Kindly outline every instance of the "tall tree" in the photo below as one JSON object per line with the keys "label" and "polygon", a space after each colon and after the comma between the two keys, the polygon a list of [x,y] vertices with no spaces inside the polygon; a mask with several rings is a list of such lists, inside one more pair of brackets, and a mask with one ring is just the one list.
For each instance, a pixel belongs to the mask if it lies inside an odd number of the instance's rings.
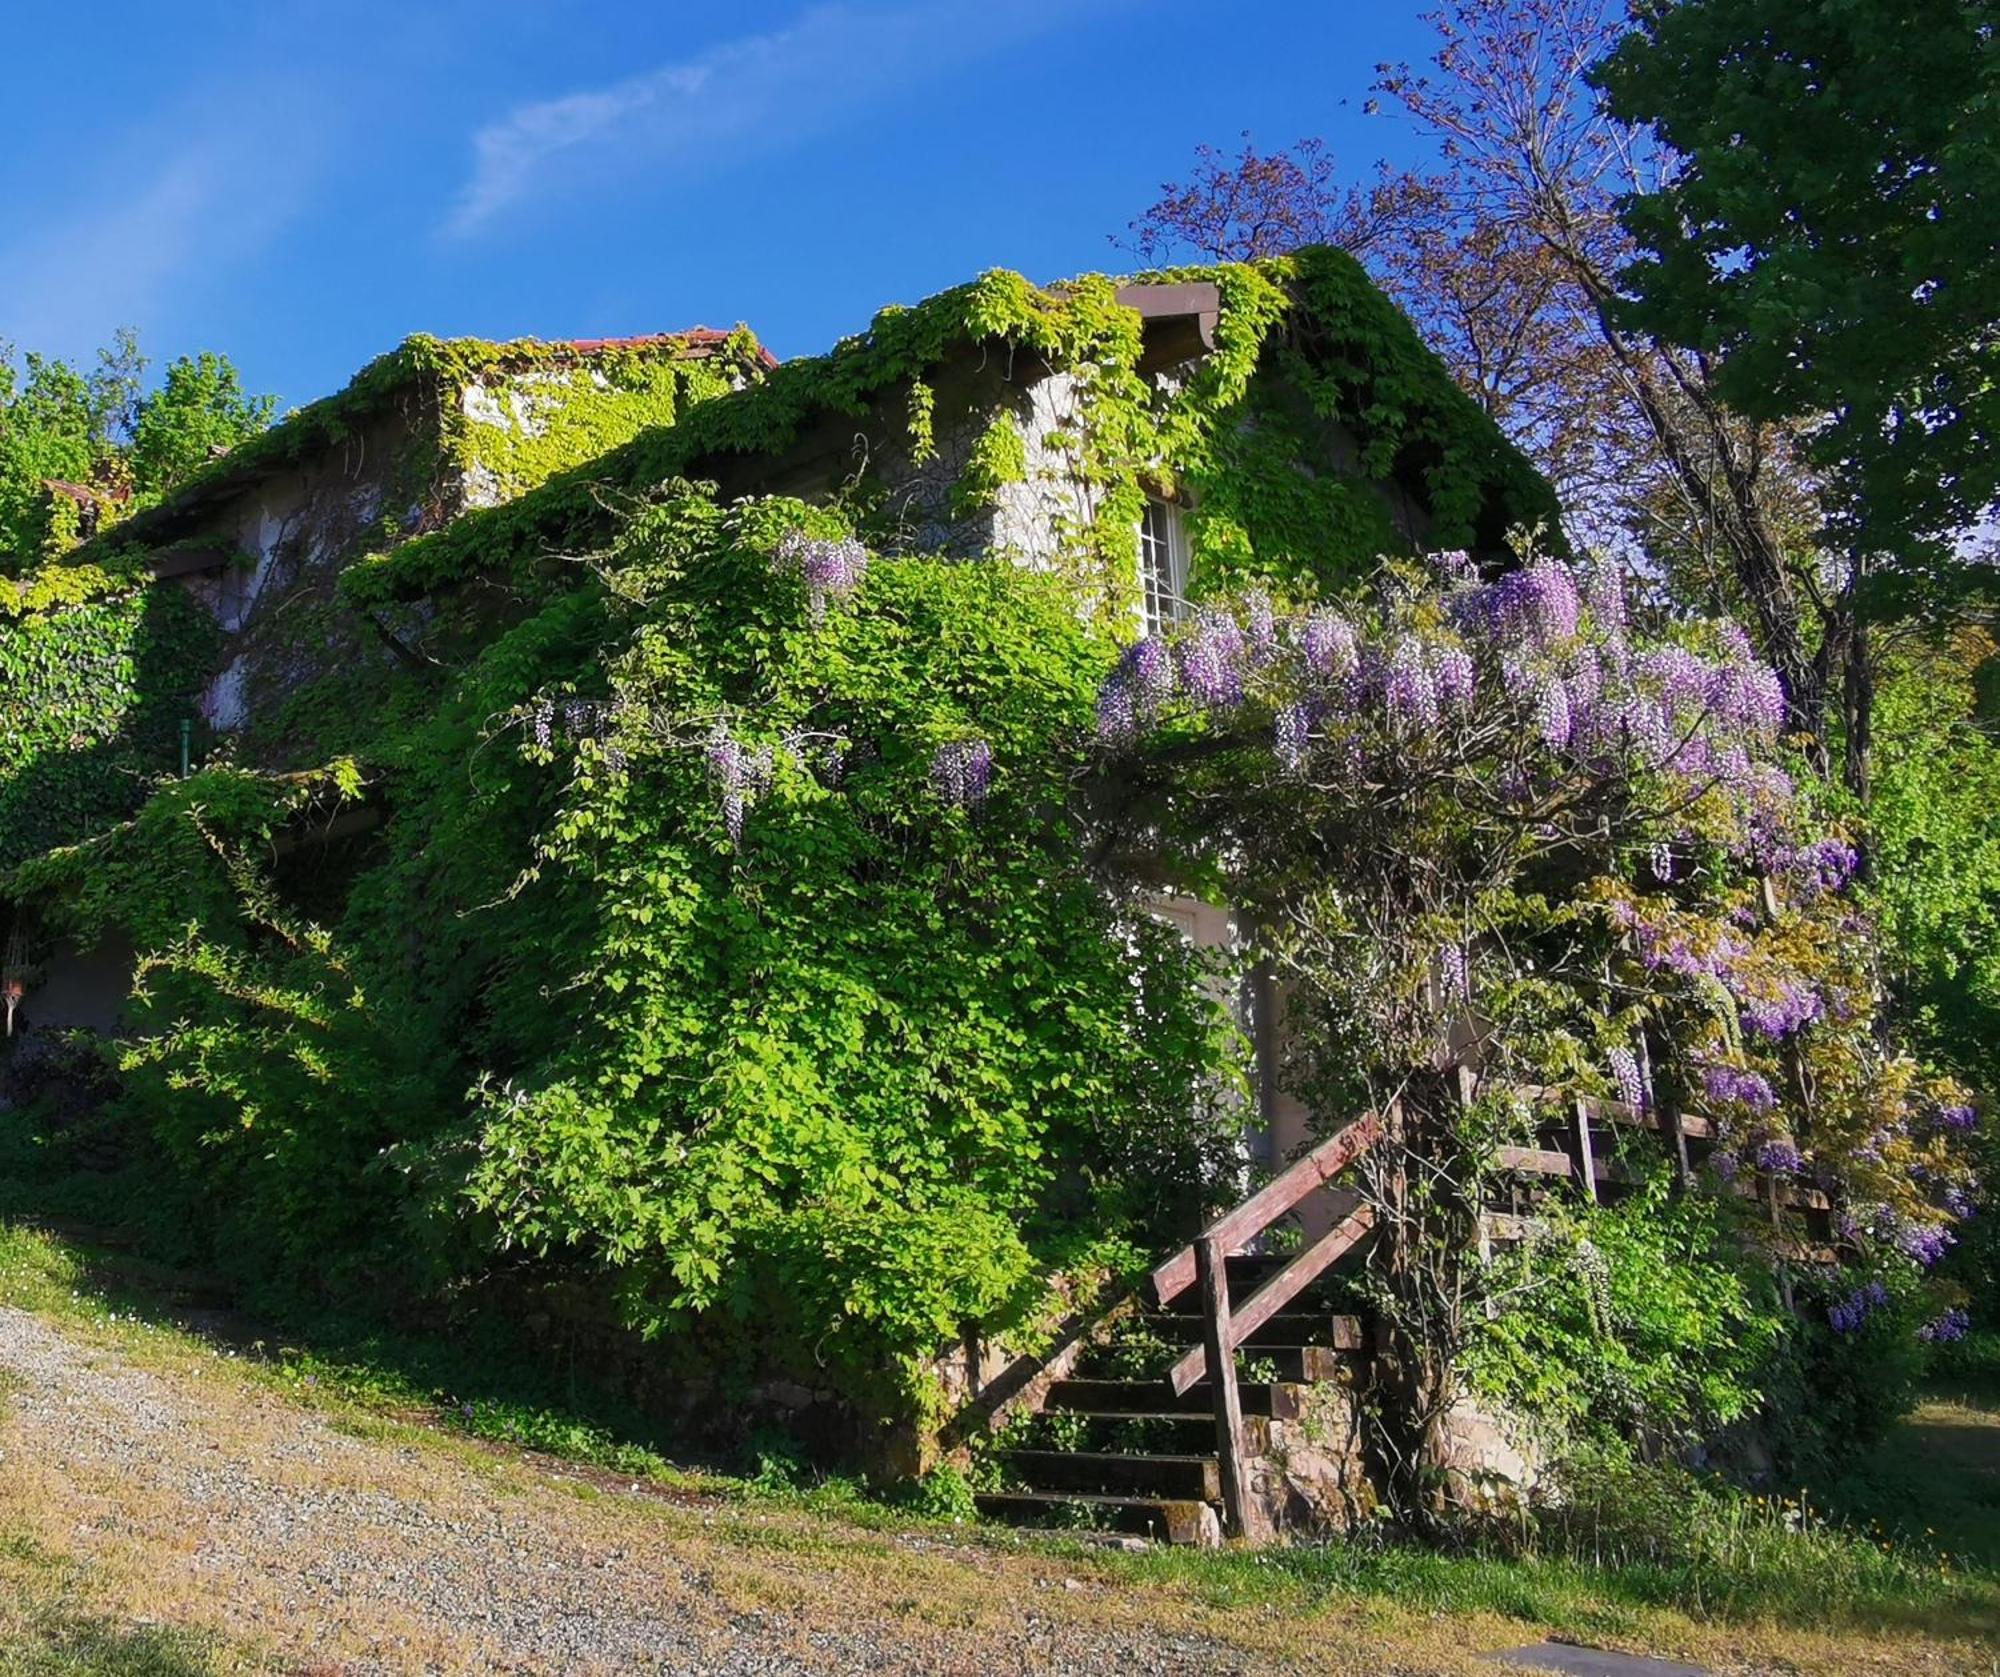
{"label": "tall tree", "polygon": [[17,358],[10,346],[0,342],[0,567],[26,565],[76,539],[77,527],[63,522],[63,509],[86,503],[97,516],[164,498],[209,460],[267,427],[274,399],[248,395],[228,358],[206,353],[173,361],[159,390],[142,395],[146,361],[131,330],[121,329],[87,372],[66,361],[30,352]]}
{"label": "tall tree", "polygon": [[[1598,546],[1622,540],[1639,548],[1651,573],[1685,581],[1704,606],[1742,611],[1784,683],[1789,724],[1818,768],[1830,770],[1834,714],[1852,638],[1854,568],[1819,542],[1818,482],[1790,427],[1740,413],[1724,401],[1707,354],[1658,341],[1620,315],[1620,274],[1636,254],[1617,212],[1622,198],[1653,187],[1670,160],[1643,129],[1615,117],[1587,77],[1624,34],[1627,18],[1618,0],[1448,0],[1426,16],[1440,43],[1428,66],[1381,65],[1376,93],[1437,146],[1441,171],[1384,176],[1368,195],[1359,252],[1468,387],[1546,469],[1568,505],[1573,535]],[[1229,203],[1230,185],[1209,153],[1206,194],[1171,187],[1132,230],[1141,247],[1192,227],[1187,207]],[[1300,191],[1338,191],[1303,167],[1289,178]],[[1312,219],[1262,214],[1268,230]]]}
{"label": "tall tree", "polygon": [[1617,120],[1649,125],[1677,158],[1673,172],[1626,203],[1623,218],[1640,251],[1620,277],[1635,299],[1619,313],[1642,330],[1713,358],[1715,388],[1742,414],[1808,425],[1841,538],[1861,551],[1940,562],[2000,501],[2000,5],[1979,0],[1640,0],[1629,33],[1593,75]]}
{"label": "tall tree", "polygon": [[236,369],[226,358],[204,351],[193,357],[180,357],[168,366],[162,388],[138,401],[131,433],[131,466],[141,499],[165,495],[210,461],[268,426],[275,403],[273,397],[247,395]]}

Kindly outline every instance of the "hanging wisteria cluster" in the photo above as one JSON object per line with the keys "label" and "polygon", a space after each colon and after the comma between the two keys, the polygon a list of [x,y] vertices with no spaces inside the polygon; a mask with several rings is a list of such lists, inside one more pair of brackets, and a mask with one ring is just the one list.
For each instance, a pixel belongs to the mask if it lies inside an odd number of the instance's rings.
{"label": "hanging wisteria cluster", "polygon": [[768,745],[753,750],[732,735],[725,723],[717,721],[709,737],[704,754],[709,775],[719,797],[723,822],[732,845],[740,843],[749,800],[768,789],[774,768],[774,753]]}
{"label": "hanging wisteria cluster", "polygon": [[1859,1331],[1873,1314],[1889,1305],[1891,1301],[1887,1288],[1880,1280],[1874,1280],[1861,1285],[1830,1306],[1828,1312],[1829,1323],[1837,1333],[1851,1334]]}
{"label": "hanging wisteria cluster", "polygon": [[813,622],[823,622],[829,603],[842,603],[855,593],[865,577],[869,558],[866,548],[854,537],[820,538],[794,528],[781,538],[772,557],[775,573],[799,580],[806,589]]}
{"label": "hanging wisteria cluster", "polygon": [[931,783],[941,801],[955,807],[974,809],[984,802],[990,789],[993,767],[993,756],[990,744],[983,739],[945,743],[933,755],[930,771]]}
{"label": "hanging wisteria cluster", "polygon": [[[1860,859],[1844,835],[1817,830],[1778,758],[1787,706],[1779,679],[1736,625],[1690,626],[1663,643],[1637,633],[1617,574],[1542,558],[1488,582],[1454,554],[1424,571],[1390,566],[1369,596],[1282,614],[1261,597],[1203,607],[1185,625],[1129,646],[1098,693],[1098,747],[1112,761],[1162,745],[1198,757],[1204,746],[1255,773],[1257,749],[1269,749],[1271,797],[1294,785],[1299,807],[1326,809],[1350,846],[1389,843],[1367,812],[1429,797],[1436,812],[1419,843],[1450,830],[1504,848],[1509,831],[1593,860],[1617,996],[1654,1021],[1653,1074],[1714,1125],[1713,1175],[1726,1183],[1753,1171],[1774,1188],[1854,1206],[1846,1237],[1864,1255],[1924,1269],[1936,1263],[1977,1196],[1968,1168],[1942,1144],[1975,1121],[1971,1106],[1886,1047],[1874,1020],[1869,924],[1849,893]],[[1373,921],[1379,971],[1408,961],[1428,979],[1427,993],[1479,1003],[1480,940],[1399,944],[1410,909]],[[1598,1045],[1604,1083],[1634,1109],[1654,1104],[1647,1060],[1629,1046]],[[1587,1035],[1613,1004],[1580,995],[1570,1029]],[[1372,879],[1421,873],[1428,858],[1383,856]],[[1854,1326],[1883,1301],[1865,1290],[1836,1308]]]}
{"label": "hanging wisteria cluster", "polygon": [[[1238,613],[1207,606],[1173,637],[1149,636],[1130,648],[1099,694],[1098,733],[1112,749],[1130,748],[1178,710],[1221,718],[1260,698],[1270,703],[1274,748],[1287,771],[1320,779],[1359,780],[1411,748],[1448,749],[1473,720],[1477,701],[1491,693],[1527,723],[1520,736],[1556,762],[1665,774],[1685,786],[1721,782],[1768,801],[1782,800],[1791,790],[1780,770],[1753,757],[1775,738],[1784,717],[1783,689],[1738,631],[1724,629],[1711,658],[1679,645],[1637,651],[1629,642],[1621,586],[1609,571],[1578,574],[1555,560],[1538,561],[1489,584],[1473,580],[1461,556],[1447,555],[1437,567],[1442,612],[1432,617],[1386,604],[1366,621],[1331,607],[1282,617],[1253,595]],[[1655,867],[1671,872],[1671,850],[1661,850]],[[1833,859],[1814,853],[1810,865],[1825,871]]]}
{"label": "hanging wisteria cluster", "polygon": [[1918,1338],[1928,1343],[1948,1343],[1962,1339],[1971,1327],[1971,1319],[1968,1311],[1962,1307],[1952,1307],[1919,1328]]}

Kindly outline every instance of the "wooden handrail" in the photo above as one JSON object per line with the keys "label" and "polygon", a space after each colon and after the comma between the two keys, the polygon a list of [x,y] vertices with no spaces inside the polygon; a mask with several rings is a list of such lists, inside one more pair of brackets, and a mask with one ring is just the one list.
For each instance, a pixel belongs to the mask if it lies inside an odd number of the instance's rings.
{"label": "wooden handrail", "polygon": [[[1361,1117],[1305,1155],[1265,1187],[1208,1226],[1202,1234],[1217,1241],[1225,1252],[1234,1252],[1293,1209],[1313,1191],[1325,1185],[1382,1137],[1383,1118],[1372,1112]],[[1154,1269],[1148,1281],[1157,1302],[1165,1304],[1195,1283],[1197,1277],[1195,1248],[1191,1243]]]}
{"label": "wooden handrail", "polygon": [[1193,1243],[1156,1268],[1148,1280],[1155,1299],[1163,1305],[1194,1284],[1200,1285],[1202,1342],[1178,1360],[1168,1376],[1175,1395],[1183,1394],[1206,1373],[1210,1376],[1225,1520],[1230,1534],[1254,1543],[1268,1537],[1261,1505],[1248,1493],[1249,1465],[1245,1449],[1235,1362],[1238,1347],[1373,1227],[1374,1211],[1351,1194],[1342,1194],[1337,1225],[1281,1269],[1237,1309],[1230,1296],[1226,1257],[1327,1184],[1384,1134],[1383,1118],[1371,1111],[1320,1144],[1258,1192],[1210,1224]]}
{"label": "wooden handrail", "polygon": [[[1349,1209],[1329,1232],[1302,1252],[1233,1311],[1227,1337],[1231,1353],[1373,1229],[1375,1210],[1348,1194]],[[1181,1357],[1168,1374],[1175,1395],[1183,1394],[1206,1374],[1210,1360],[1206,1340]]]}

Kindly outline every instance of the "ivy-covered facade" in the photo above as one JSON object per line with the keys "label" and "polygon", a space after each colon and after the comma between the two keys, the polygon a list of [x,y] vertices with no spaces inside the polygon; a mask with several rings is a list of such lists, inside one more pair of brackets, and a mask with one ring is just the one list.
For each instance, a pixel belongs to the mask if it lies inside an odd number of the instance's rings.
{"label": "ivy-covered facade", "polygon": [[[824,1386],[835,1409],[866,1408],[965,1324],[1034,1316],[1054,1278],[1140,1256],[1240,1160],[1243,1102],[1214,1098],[1245,1058],[1198,959],[1150,916],[1164,883],[1094,875],[1065,767],[1104,677],[1156,609],[1179,613],[1253,585],[1299,610],[1368,574],[1383,556],[1456,547],[1497,571],[1517,535],[1556,529],[1551,493],[1349,257],[1313,249],[1282,260],[1041,285],[998,271],[876,321],[823,356],[775,365],[743,331],[596,345],[412,343],[21,588],[0,645],[24,717],[0,795],[61,778],[66,802],[4,858],[24,1042],[102,1012],[56,1008],[75,950],[129,949],[137,977],[118,1108],[212,1211],[218,1242],[317,1284],[438,1290],[532,1252],[538,1280],[598,1299],[606,1333],[638,1328],[679,1380]],[[1186,898],[1202,938],[1219,936],[1223,905]],[[837,608],[867,567],[864,607]]]}

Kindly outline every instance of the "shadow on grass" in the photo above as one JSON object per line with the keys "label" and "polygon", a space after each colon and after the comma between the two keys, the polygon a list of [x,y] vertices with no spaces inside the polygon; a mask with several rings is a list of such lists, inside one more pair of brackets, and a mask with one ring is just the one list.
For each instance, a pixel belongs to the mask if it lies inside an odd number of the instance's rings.
{"label": "shadow on grass", "polygon": [[8,1598],[0,1607],[0,1669],[19,1677],[211,1677],[225,1669],[243,1669],[242,1660],[222,1661],[214,1639],[179,1629],[146,1625],[122,1625],[77,1605],[81,1582],[73,1565],[50,1555],[28,1539],[0,1539],[0,1587]]}
{"label": "shadow on grass", "polygon": [[356,1312],[248,1310],[228,1279],[153,1256],[135,1233],[26,1207],[18,1190],[0,1196],[0,1300],[61,1313],[82,1309],[180,1333],[252,1364],[305,1398],[343,1401],[480,1439],[553,1455],[672,1489],[724,1488],[729,1464],[717,1452],[691,1447],[658,1418],[530,1336],[496,1309],[472,1312],[449,1332],[422,1332]]}
{"label": "shadow on grass", "polygon": [[1933,1393],[1883,1442],[1855,1456],[1839,1480],[1825,1491],[1828,1507],[1859,1527],[1880,1532],[1898,1542],[1915,1542],[1937,1548],[1961,1565],[2000,1574],[2000,1399],[1989,1393]]}
{"label": "shadow on grass", "polygon": [[[1138,1554],[1078,1550],[1078,1562],[1117,1579],[1174,1581],[1217,1605],[1313,1610],[1338,1597],[1369,1597],[1432,1612],[1483,1611],[1584,1638],[1633,1634],[1649,1615],[1665,1612],[1716,1623],[1769,1622],[1798,1628],[2000,1639],[2000,1515],[1967,1465],[2000,1456],[2000,1408],[1925,1409],[1879,1451],[1858,1460],[1838,1511],[1858,1532],[1821,1530],[1813,1540],[1766,1531],[1732,1563],[1621,1554],[1614,1542],[1600,1552],[1442,1553],[1368,1538],[1250,1554],[1157,1549]],[[113,1231],[28,1215],[0,1199],[0,1301],[74,1311],[79,1293],[121,1316],[179,1330],[261,1362],[302,1394],[340,1398],[677,1489],[742,1492],[745,1483],[719,1476],[714,1457],[679,1447],[640,1411],[571,1369],[551,1369],[508,1323],[480,1319],[459,1335],[417,1334],[360,1318],[257,1319],[240,1312],[226,1283],[150,1257]],[[1920,1530],[1905,1518],[1893,1528],[1910,1548],[1892,1561],[1864,1534],[1875,1509],[1945,1511],[1961,1568],[1939,1569]],[[835,1500],[807,1496],[802,1505],[850,1524],[903,1526],[921,1522],[858,1499],[838,1481]],[[54,1238],[23,1237],[3,1220],[11,1208],[16,1225],[36,1224]],[[205,1670],[200,1666],[102,1666],[102,1670]]]}

